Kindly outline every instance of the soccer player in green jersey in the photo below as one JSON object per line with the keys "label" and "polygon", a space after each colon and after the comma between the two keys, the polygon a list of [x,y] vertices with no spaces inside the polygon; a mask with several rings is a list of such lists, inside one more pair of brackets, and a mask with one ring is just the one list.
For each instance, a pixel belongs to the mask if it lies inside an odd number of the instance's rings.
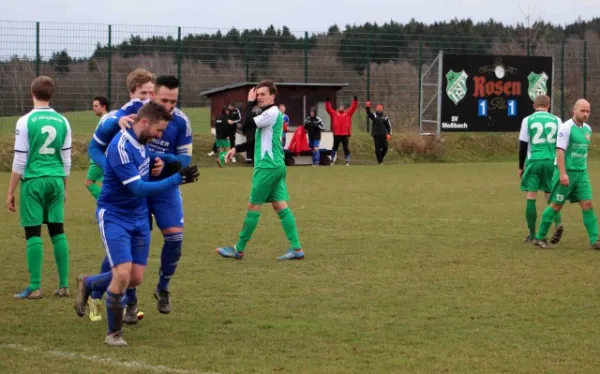
{"label": "soccer player in green jersey", "polygon": [[598,228],[597,217],[593,209],[592,200],[592,189],[588,174],[587,165],[588,148],[591,141],[592,129],[586,122],[590,114],[590,105],[588,101],[581,99],[576,102],[573,112],[573,118],[560,125],[556,147],[556,162],[557,168],[553,176],[552,190],[550,196],[550,204],[543,213],[542,220],[536,236],[536,245],[542,248],[550,248],[545,236],[556,215],[560,210],[568,199],[571,203],[578,202],[582,210],[583,222],[588,234],[589,243],[593,249],[600,249],[600,242],[598,238]]}
{"label": "soccer player in green jersey", "polygon": [[[286,167],[284,161],[284,154],[281,142],[283,131],[283,115],[275,105],[276,87],[272,81],[265,80],[249,91],[244,124],[244,128],[256,127],[254,150],[254,169],[247,213],[237,244],[232,247],[217,248],[217,253],[226,258],[242,259],[248,242],[257,226],[260,215],[260,206],[265,203],[270,202],[279,216],[285,233],[290,243],[290,247],[286,253],[278,258],[278,260],[300,260],[305,257],[299,239],[294,215],[287,204],[288,194],[286,183]],[[229,162],[236,153],[246,150],[252,144],[244,143],[234,147],[226,153],[225,161]],[[252,109],[257,104],[261,111],[258,116],[253,116]]]}
{"label": "soccer player in green jersey", "polygon": [[53,80],[46,76],[40,76],[33,81],[31,88],[34,109],[17,121],[16,129],[15,152],[7,197],[7,208],[11,211],[16,212],[15,191],[21,179],[19,212],[21,225],[25,229],[27,263],[30,275],[30,285],[23,291],[13,296],[18,299],[42,299],[41,280],[43,253],[41,227],[43,223],[47,225],[52,244],[59,277],[59,286],[53,295],[61,297],[69,297],[68,284],[69,260],[69,251],[63,225],[64,221],[64,206],[66,198],[67,180],[71,166],[71,130],[68,120],[48,106],[55,89]]}
{"label": "soccer player in green jersey", "polygon": [[[559,118],[548,112],[551,104],[548,95],[541,95],[536,97],[533,105],[536,112],[523,119],[520,132],[519,173],[521,180],[521,190],[526,192],[526,204],[525,215],[530,234],[525,238],[525,243],[530,243],[534,241],[536,229],[537,212],[536,203],[538,190],[544,191],[547,201],[552,187],[552,179],[555,168],[554,162],[556,154],[557,131],[562,122]],[[561,215],[559,211],[554,219],[556,230],[551,240],[552,245],[558,243],[562,236],[564,228],[561,222]]]}

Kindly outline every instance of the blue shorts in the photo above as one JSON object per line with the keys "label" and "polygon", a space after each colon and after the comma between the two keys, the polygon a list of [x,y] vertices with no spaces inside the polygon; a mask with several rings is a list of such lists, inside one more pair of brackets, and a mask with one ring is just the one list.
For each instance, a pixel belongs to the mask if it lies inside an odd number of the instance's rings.
{"label": "blue shorts", "polygon": [[158,227],[162,230],[173,227],[184,227],[183,208],[183,202],[179,188],[173,188],[162,193],[148,198],[148,206],[150,214],[154,216]]}
{"label": "blue shorts", "polygon": [[111,267],[130,262],[143,266],[147,265],[151,237],[149,223],[147,218],[132,218],[124,219],[122,215],[113,213],[102,208],[97,210],[97,218],[101,237]]}
{"label": "blue shorts", "polygon": [[309,140],[308,145],[311,150],[316,147],[317,148],[321,147],[320,146],[320,139],[318,140]]}

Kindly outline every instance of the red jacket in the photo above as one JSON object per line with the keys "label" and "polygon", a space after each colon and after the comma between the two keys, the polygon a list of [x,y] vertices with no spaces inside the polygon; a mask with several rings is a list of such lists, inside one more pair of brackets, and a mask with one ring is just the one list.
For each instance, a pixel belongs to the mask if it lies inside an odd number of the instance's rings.
{"label": "red jacket", "polygon": [[334,135],[351,135],[352,129],[352,117],[357,108],[358,104],[358,100],[353,100],[353,101],[349,109],[341,113],[333,109],[329,101],[325,103],[326,110],[331,118],[331,127]]}
{"label": "red jacket", "polygon": [[307,139],[306,132],[303,126],[299,126],[294,133],[289,145],[288,148],[289,151],[299,155],[302,152],[308,151],[310,150]]}

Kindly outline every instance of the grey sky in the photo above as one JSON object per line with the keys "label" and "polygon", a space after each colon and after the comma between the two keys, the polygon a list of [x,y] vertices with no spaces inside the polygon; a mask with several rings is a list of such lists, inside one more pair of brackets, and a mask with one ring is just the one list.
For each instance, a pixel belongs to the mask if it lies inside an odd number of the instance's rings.
{"label": "grey sky", "polygon": [[[29,0],[25,2],[14,0],[4,0],[2,6],[1,19],[8,21],[37,21],[44,22],[95,23],[100,25],[86,27],[80,26],[71,32],[64,30],[44,30],[45,44],[64,44],[72,55],[85,55],[94,48],[95,40],[105,44],[107,39],[96,36],[105,34],[105,24],[122,25],[179,26],[199,28],[265,28],[272,24],[277,28],[287,26],[293,31],[326,31],[329,26],[336,24],[343,29],[346,24],[361,24],[369,21],[381,24],[390,20],[405,23],[412,18],[426,23],[468,17],[476,21],[485,21],[491,18],[504,23],[513,24],[524,21],[522,11],[530,10],[535,18],[541,18],[545,21],[563,25],[575,21],[579,16],[585,20],[600,16],[600,0],[547,0],[541,1],[493,0],[346,0],[326,2],[322,0],[261,0],[252,2],[236,0],[216,1],[192,0],[105,0],[96,2],[71,0]],[[27,30],[10,30],[18,25],[5,27],[7,23],[0,21],[0,58],[16,52],[20,55],[31,53],[31,47],[20,42],[19,38],[31,40],[31,32]],[[163,33],[172,33],[173,27],[149,28],[116,26],[117,42],[133,33],[147,36],[161,29]],[[75,35],[79,36],[76,41],[71,40]],[[91,44],[87,48],[80,44]],[[215,30],[200,30],[206,32]]]}

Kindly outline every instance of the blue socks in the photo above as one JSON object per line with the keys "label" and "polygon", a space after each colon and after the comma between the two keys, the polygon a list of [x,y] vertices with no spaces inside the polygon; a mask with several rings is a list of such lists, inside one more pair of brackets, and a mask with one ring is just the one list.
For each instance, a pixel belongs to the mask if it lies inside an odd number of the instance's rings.
{"label": "blue socks", "polygon": [[[102,263],[100,273],[104,273],[113,271],[112,270],[110,264],[106,255]],[[91,298],[94,299],[101,299],[103,295],[106,290],[106,287],[105,289],[101,289],[95,290],[91,293]]]}
{"label": "blue socks", "polygon": [[164,243],[161,255],[161,265],[159,275],[159,281],[157,285],[157,290],[167,290],[171,278],[174,274],[179,260],[181,256],[183,236],[183,233],[176,233],[164,235]]}
{"label": "blue socks", "polygon": [[123,323],[123,319],[125,304],[125,299],[124,294],[114,294],[108,290],[106,290],[106,303],[107,313],[108,329],[108,333],[121,332],[122,327]]}
{"label": "blue socks", "polygon": [[137,299],[136,288],[132,287],[128,288],[127,289],[125,295],[126,300],[126,305],[137,305]]}
{"label": "blue socks", "polygon": [[85,286],[92,291],[92,296],[94,293],[94,291],[100,291],[102,294],[106,291],[112,279],[112,270],[107,272],[101,273],[96,275],[85,277],[84,282]]}
{"label": "blue socks", "polygon": [[315,151],[313,149],[312,153],[312,157],[313,165],[319,165],[320,161],[320,152],[319,150]]}

